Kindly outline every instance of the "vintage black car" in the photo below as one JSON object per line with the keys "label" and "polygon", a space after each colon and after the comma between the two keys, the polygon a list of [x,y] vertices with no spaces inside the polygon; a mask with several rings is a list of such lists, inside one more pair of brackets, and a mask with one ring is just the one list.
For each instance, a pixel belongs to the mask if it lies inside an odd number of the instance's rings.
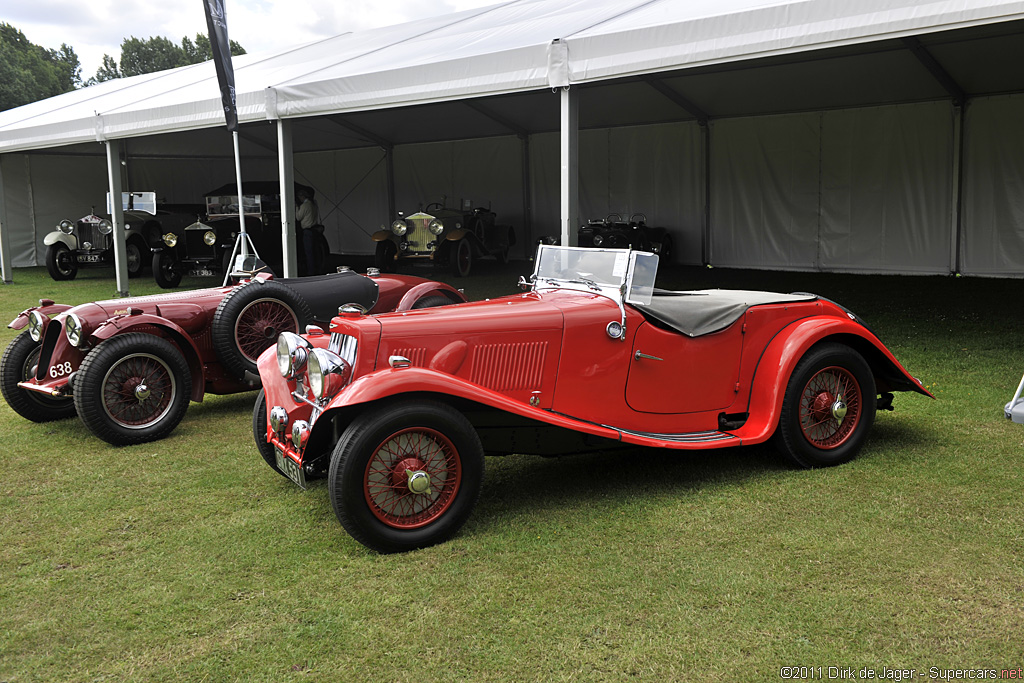
{"label": "vintage black car", "polygon": [[672,255],[673,240],[664,227],[648,227],[646,214],[634,212],[626,222],[619,213],[610,213],[603,219],[592,219],[578,229],[578,247],[594,247],[619,249],[628,247],[636,251],[645,251],[659,254],[662,264],[670,263]]}
{"label": "vintage black car", "polygon": [[[205,193],[205,220],[197,220],[180,229],[169,231],[162,235],[160,244],[153,249],[152,264],[155,282],[163,288],[173,288],[179,284],[183,275],[204,276],[222,276],[231,266],[230,260],[239,230],[238,192],[234,182]],[[280,185],[277,181],[244,181],[242,198],[246,229],[259,256],[271,271],[278,275],[283,274],[283,261],[281,237],[281,208]],[[303,275],[322,274],[328,272],[330,250],[321,225],[314,226],[314,263],[312,268],[303,268]],[[303,189],[313,196],[313,188],[295,183],[296,194]],[[301,244],[297,243],[296,248],[301,257],[302,251]]]}
{"label": "vintage black car", "polygon": [[[61,220],[56,229],[44,238],[44,244],[47,248],[45,259],[48,272],[53,279],[58,281],[75,279],[79,267],[108,266],[114,265],[113,224],[109,213],[97,215],[94,207],[89,214],[74,221],[67,219]],[[180,231],[187,225],[197,220],[203,211],[202,205],[158,203],[154,192],[125,192],[122,199],[125,223],[127,268],[129,277],[138,277],[149,264],[148,254],[151,248],[160,244],[162,233],[169,231]]]}
{"label": "vintage black car", "polygon": [[474,207],[467,201],[464,209],[446,208],[443,202],[432,202],[422,211],[405,217],[401,213],[388,229],[382,228],[371,236],[376,243],[375,266],[383,272],[393,272],[399,261],[428,260],[450,269],[457,276],[468,276],[475,260],[487,256],[494,256],[501,264],[508,261],[509,248],[516,244],[516,235],[512,226],[496,224],[496,213],[487,208]]}

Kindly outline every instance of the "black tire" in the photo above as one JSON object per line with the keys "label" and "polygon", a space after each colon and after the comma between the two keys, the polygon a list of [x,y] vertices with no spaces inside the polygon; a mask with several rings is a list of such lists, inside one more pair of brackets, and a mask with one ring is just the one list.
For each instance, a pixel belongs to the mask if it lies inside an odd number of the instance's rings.
{"label": "black tire", "polygon": [[166,437],[181,421],[189,405],[192,379],[186,359],[174,344],[156,335],[141,333],[128,333],[105,340],[88,353],[76,377],[74,393],[74,404],[83,422],[94,435],[114,445],[128,445],[153,441]]}
{"label": "black tire", "polygon": [[[334,449],[328,476],[329,493],[334,511],[345,530],[364,546],[381,553],[403,552],[444,542],[457,533],[471,513],[479,497],[484,469],[483,449],[476,431],[463,414],[446,404],[434,401],[406,400],[372,406],[349,423]],[[407,478],[410,472],[428,472],[429,489],[415,494]],[[402,441],[400,455],[386,450],[389,443]],[[409,440],[409,435],[416,435],[415,442]]]}
{"label": "black tire", "polygon": [[397,248],[392,241],[388,239],[376,243],[374,265],[382,273],[390,273],[395,272],[396,264]]}
{"label": "black tire", "polygon": [[78,266],[74,256],[68,246],[61,242],[57,242],[47,247],[46,257],[46,264],[48,272],[53,280],[58,281],[72,280],[76,277],[78,270]]}
{"label": "black tire", "polygon": [[673,256],[673,240],[669,235],[665,235],[661,243],[661,247],[659,257],[659,263],[666,265],[670,263]]}
{"label": "black tire", "polygon": [[468,276],[472,268],[473,260],[473,249],[468,239],[464,238],[460,240],[449,250],[451,271],[456,277],[464,277]]}
{"label": "black tire", "polygon": [[453,303],[453,301],[447,297],[442,295],[429,295],[421,298],[414,303],[411,308],[414,309],[422,309],[448,305]]}
{"label": "black tire", "polygon": [[238,379],[246,379],[248,371],[250,378],[258,375],[256,361],[264,350],[277,342],[279,334],[284,331],[300,333],[311,320],[312,315],[306,302],[288,286],[272,281],[252,280],[233,289],[222,299],[212,319],[211,328],[213,348],[226,371]]}
{"label": "black tire", "polygon": [[877,401],[876,387],[871,369],[861,355],[849,347],[835,343],[822,343],[811,348],[798,363],[787,384],[778,426],[774,437],[775,445],[787,458],[800,467],[811,468],[832,466],[848,462],[857,455],[873,424]]}
{"label": "black tire", "polygon": [[27,330],[20,334],[7,346],[0,361],[0,389],[5,400],[16,413],[29,420],[40,423],[73,417],[76,413],[72,397],[56,398],[36,392],[23,389],[17,386],[18,382],[29,379],[35,375],[41,344],[30,337]]}
{"label": "black tire", "polygon": [[126,253],[127,273],[129,278],[135,278],[139,277],[144,273],[145,267],[143,259],[144,249],[137,240],[131,239],[126,242]]}
{"label": "black tire", "polygon": [[179,266],[177,258],[173,251],[162,250],[154,253],[152,259],[152,268],[154,279],[158,286],[165,289],[174,288],[180,284],[182,277],[182,273]]}
{"label": "black tire", "polygon": [[265,392],[262,388],[258,394],[253,410],[252,423],[253,438],[259,453],[266,463],[276,472],[283,477],[288,477],[276,467],[275,447],[266,440],[267,418],[267,409]]}

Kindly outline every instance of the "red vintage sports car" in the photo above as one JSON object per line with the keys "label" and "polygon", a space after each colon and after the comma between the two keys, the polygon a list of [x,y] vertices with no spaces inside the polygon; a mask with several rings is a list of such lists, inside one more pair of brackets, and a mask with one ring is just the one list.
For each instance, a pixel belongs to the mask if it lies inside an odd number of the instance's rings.
{"label": "red vintage sports car", "polygon": [[673,292],[654,289],[658,256],[649,252],[540,246],[533,276],[519,283],[528,293],[431,310],[367,316],[355,308],[342,310],[327,332],[312,328],[303,336],[287,332],[257,360],[263,387],[253,411],[253,433],[259,452],[271,467],[304,488],[307,478],[326,475],[332,505],[343,527],[358,541],[379,552],[403,551],[442,542],[455,534],[470,514],[480,492],[485,454],[531,453],[553,455],[629,445],[681,449],[704,449],[761,443],[770,440],[799,467],[833,466],[852,459],[864,443],[878,409],[891,409],[894,390],[930,395],[854,313],[814,294],[716,290]]}
{"label": "red vintage sports car", "polygon": [[24,311],[8,326],[15,329],[29,328],[8,345],[0,361],[0,390],[12,409],[31,421],[44,422],[78,415],[95,435],[114,445],[142,443],[166,437],[182,419],[190,401],[202,401],[205,393],[228,394],[255,389],[259,382],[254,360],[284,332],[297,333],[310,323],[326,324],[344,303],[369,312],[400,311],[466,301],[462,293],[447,285],[411,276],[365,276],[346,271],[314,277],[277,280],[264,273],[231,286],[87,303],[72,307],[41,299],[39,306]]}

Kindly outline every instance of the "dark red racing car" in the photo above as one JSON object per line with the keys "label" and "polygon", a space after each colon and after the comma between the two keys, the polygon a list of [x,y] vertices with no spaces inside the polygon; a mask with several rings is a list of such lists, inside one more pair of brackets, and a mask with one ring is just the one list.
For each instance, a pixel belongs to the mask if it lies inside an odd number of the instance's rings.
{"label": "dark red racing car", "polygon": [[19,415],[38,423],[78,415],[95,435],[117,446],[163,439],[181,421],[190,401],[201,401],[205,393],[228,394],[255,389],[259,383],[255,361],[262,351],[274,344],[281,332],[297,333],[311,323],[326,325],[341,305],[348,304],[369,312],[402,311],[466,301],[461,293],[448,285],[410,276],[365,276],[348,271],[313,277],[277,280],[260,274],[237,285],[83,304],[73,307],[46,300],[20,314],[8,327],[16,329],[28,328],[9,345],[0,360],[0,390],[9,404]]}
{"label": "dark red racing car", "polygon": [[287,333],[257,361],[263,386],[254,408],[253,428],[257,449],[272,468],[304,487],[307,478],[326,475],[331,502],[342,525],[359,542],[381,552],[405,551],[451,538],[467,519],[480,493],[485,455],[528,453],[554,455],[630,445],[678,449],[704,449],[761,443],[770,440],[799,467],[831,466],[851,460],[863,446],[878,409],[890,409],[896,390],[930,395],[854,313],[816,295],[718,290],[671,292],[654,289],[658,255],[632,251],[540,246],[532,278],[521,281],[525,294],[399,315],[365,316],[355,308],[342,311],[326,332]]}

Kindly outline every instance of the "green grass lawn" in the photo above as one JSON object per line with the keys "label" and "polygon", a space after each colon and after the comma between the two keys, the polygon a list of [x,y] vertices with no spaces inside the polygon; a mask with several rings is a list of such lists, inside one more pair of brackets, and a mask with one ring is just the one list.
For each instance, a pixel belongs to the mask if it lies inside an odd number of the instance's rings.
{"label": "green grass lawn", "polygon": [[[620,681],[773,681],[784,666],[823,667],[805,674],[828,680],[829,668],[915,669],[929,681],[929,669],[1016,669],[1024,664],[1024,427],[1004,421],[1001,411],[1023,373],[1021,281],[956,278],[803,274],[680,268],[664,273],[658,284],[672,288],[725,286],[820,293],[858,312],[939,400],[898,393],[895,413],[881,413],[861,457],[839,468],[806,472],[789,468],[767,446],[690,453],[641,450],[553,459],[519,456],[489,459],[480,503],[458,537],[440,546],[402,555],[375,556],[347,536],[334,517],[324,481],[304,492],[267,468],[251,442],[250,419],[255,392],[194,403],[170,439],[117,449],[91,436],[77,419],[47,424],[27,423],[0,401],[0,521],[0,681]],[[14,284],[0,287],[0,317],[5,322],[43,297],[72,304],[114,296],[111,270],[82,271],[74,283],[53,283],[42,268],[16,270]],[[515,263],[457,283],[474,299],[509,293],[530,264]],[[158,292],[151,279],[131,281],[133,295]],[[182,287],[210,286],[210,281],[187,280]],[[15,336],[3,328],[0,343]]]}

